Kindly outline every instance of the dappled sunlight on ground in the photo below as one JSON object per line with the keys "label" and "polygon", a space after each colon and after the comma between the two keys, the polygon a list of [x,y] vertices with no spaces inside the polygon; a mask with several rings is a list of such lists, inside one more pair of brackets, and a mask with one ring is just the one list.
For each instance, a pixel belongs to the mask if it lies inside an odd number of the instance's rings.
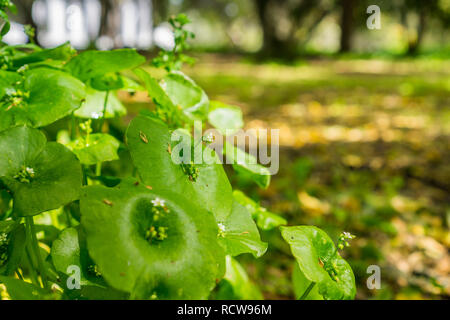
{"label": "dappled sunlight on ground", "polygon": [[[314,224],[324,228],[335,238],[343,229],[359,236],[345,254],[354,268],[359,286],[358,298],[409,298],[450,297],[450,238],[448,227],[450,216],[450,70],[450,61],[391,61],[375,60],[309,61],[296,66],[277,65],[273,64],[257,65],[221,57],[212,57],[186,71],[204,88],[211,98],[241,106],[244,110],[247,128],[280,128],[281,157],[279,173],[268,190],[259,191],[247,182],[235,180],[235,186],[245,189],[273,210],[289,218],[290,224]],[[289,278],[292,266],[285,246],[281,242],[264,258],[269,268],[247,259],[255,279],[264,279],[261,284],[268,298],[291,297]],[[370,291],[364,286],[367,278],[366,267],[371,264],[381,265],[382,271],[382,290]],[[277,238],[275,232],[263,236]]]}

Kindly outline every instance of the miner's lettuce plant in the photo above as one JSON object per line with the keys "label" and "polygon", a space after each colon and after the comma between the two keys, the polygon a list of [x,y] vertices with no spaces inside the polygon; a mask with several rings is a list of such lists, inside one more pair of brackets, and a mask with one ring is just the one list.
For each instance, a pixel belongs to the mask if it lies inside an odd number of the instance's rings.
{"label": "miner's lettuce plant", "polygon": [[[239,190],[233,190],[223,165],[215,161],[200,164],[173,161],[179,147],[187,141],[207,151],[210,138],[193,141],[194,121],[206,122],[223,134],[244,127],[241,110],[237,107],[210,100],[205,92],[191,79],[180,71],[182,63],[192,61],[183,53],[187,40],[193,36],[183,28],[188,19],[181,15],[171,19],[175,37],[175,48],[170,51],[163,50],[151,63],[164,71],[157,77],[148,72],[146,59],[132,49],[77,52],[67,43],[52,49],[43,49],[33,44],[10,46],[2,43],[0,47],[0,282],[6,290],[2,295],[16,299],[262,299],[263,295],[234,257],[249,253],[257,259],[267,252],[268,244],[261,240],[260,231],[281,228],[281,234],[290,246],[296,261],[293,278],[296,295],[302,299],[354,299],[355,281],[351,268],[338,251],[347,245],[348,236],[341,237],[337,247],[324,231],[310,226],[286,227],[287,221],[277,214],[270,212]],[[128,112],[118,97],[118,91],[146,91],[153,102],[153,107],[145,109],[130,122],[122,138],[113,123]],[[236,157],[233,167],[236,172],[246,174],[260,187],[267,188],[270,183],[267,167],[246,163],[246,152],[228,144],[224,153],[227,157]],[[103,174],[104,165],[124,158],[132,160],[133,171],[117,176]],[[12,6],[9,1],[0,1],[1,34],[6,34],[9,23],[4,9]],[[173,133],[184,137],[178,143],[173,141]]]}

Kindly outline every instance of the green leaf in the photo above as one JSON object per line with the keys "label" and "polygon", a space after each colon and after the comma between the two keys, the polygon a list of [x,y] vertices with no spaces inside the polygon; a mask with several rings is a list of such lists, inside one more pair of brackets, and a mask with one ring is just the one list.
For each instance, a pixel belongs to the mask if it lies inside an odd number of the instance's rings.
{"label": "green leaf", "polygon": [[205,92],[191,79],[180,71],[174,71],[167,74],[163,79],[161,83],[161,86],[176,107],[180,106],[184,113],[192,120],[202,120],[207,118],[209,106],[209,100]]}
{"label": "green leaf", "polygon": [[270,184],[271,174],[269,169],[257,163],[257,159],[252,155],[235,146],[232,144],[225,141],[223,147],[226,158],[228,163],[232,163],[235,171],[239,174],[250,177],[259,187],[266,189]]}
{"label": "green leaf", "polygon": [[4,284],[11,299],[16,300],[40,300],[44,297],[44,293],[42,289],[31,284],[14,278],[12,277],[0,276],[0,283]]}
{"label": "green leaf", "polygon": [[20,216],[26,216],[35,215],[45,211],[52,210],[78,199],[82,181],[81,167],[79,162],[71,151],[59,143],[46,143],[46,138],[39,130],[26,127],[16,127],[0,133],[0,171],[0,178],[8,189],[12,192],[14,200],[14,213]]}
{"label": "green leaf", "polygon": [[[296,299],[298,299],[303,296],[303,295],[311,284],[311,281],[308,280],[300,269],[297,262],[295,262],[292,275],[292,279],[294,291]],[[315,285],[309,293],[303,300],[323,300],[323,296],[319,294],[317,285]]]}
{"label": "green leaf", "polygon": [[71,46],[69,42],[67,42],[55,48],[41,50],[25,55],[17,57],[13,59],[13,68],[17,69],[26,64],[30,64],[40,62],[48,62],[51,60],[62,61],[66,61],[74,55],[75,51]]}
{"label": "green leaf", "polygon": [[224,247],[226,254],[236,256],[245,253],[251,253],[257,258],[261,257],[267,250],[267,243],[262,242],[256,225],[247,209],[235,201],[233,204],[233,208],[231,214],[224,222],[219,224],[219,236],[220,244]]}
{"label": "green leaf", "polygon": [[333,242],[323,230],[313,226],[297,226],[295,227],[280,227],[283,238],[290,244],[292,252],[297,261],[300,269],[308,280],[316,283],[318,287],[318,292],[327,300],[342,300],[353,299],[356,292],[354,275],[350,266],[338,253]]}
{"label": "green leaf", "polygon": [[65,69],[80,80],[86,82],[91,79],[110,73],[113,73],[137,67],[145,62],[145,58],[137,53],[136,49],[117,49],[119,50],[103,51],[86,51],[74,57],[66,64]]}
{"label": "green leaf", "polygon": [[[100,91],[87,87],[86,90],[86,99],[82,106],[74,113],[76,117],[83,118],[98,119],[103,117],[104,103],[107,92]],[[109,92],[105,116],[105,118],[113,118],[122,116],[127,114],[127,110],[126,109],[117,97],[116,92]]]}
{"label": "green leaf", "polygon": [[[205,299],[224,273],[225,256],[217,240],[217,228],[213,215],[202,209],[182,196],[168,192],[153,191],[132,180],[124,182],[115,188],[96,186],[86,188],[80,202],[82,216],[81,223],[86,232],[89,253],[98,266],[101,273],[108,283],[115,288],[131,293],[133,297],[167,299]],[[166,228],[166,238],[162,240],[147,238],[148,232],[152,226],[157,230],[160,226]],[[161,207],[156,207],[152,201],[165,202]]]}
{"label": "green leaf", "polygon": [[230,256],[226,256],[226,271],[225,275],[223,279],[220,283],[217,295],[215,298],[219,300],[263,300],[263,296],[258,287],[249,279],[248,275],[243,267],[234,259]]}
{"label": "green leaf", "polygon": [[140,115],[131,122],[126,135],[133,162],[143,182],[152,187],[156,192],[167,190],[180,194],[194,202],[200,204],[215,215],[218,222],[224,221],[231,211],[232,203],[232,193],[231,186],[221,164],[217,163],[210,164],[204,163],[195,165],[199,175],[195,181],[191,180],[188,174],[184,172],[182,164],[176,164],[174,160],[176,157],[177,149],[171,141],[171,137],[167,125],[158,119]]}
{"label": "green leaf", "polygon": [[215,127],[223,135],[227,134],[230,135],[234,134],[237,130],[242,129],[244,125],[242,112],[240,108],[235,106],[227,105],[217,101],[211,101],[210,105],[211,109],[208,115],[208,119],[209,123]]}
{"label": "green leaf", "polygon": [[117,139],[108,134],[98,133],[96,134],[90,134],[88,138],[83,137],[71,142],[67,145],[76,155],[82,164],[91,165],[101,162],[111,161],[119,159],[118,154],[118,150],[120,143]]}
{"label": "green leaf", "polygon": [[63,72],[46,68],[39,68],[28,71],[25,75],[23,87],[23,91],[28,93],[30,97],[23,97],[23,100],[17,105],[13,105],[3,102],[0,106],[0,131],[18,125],[27,125],[33,127],[42,127],[52,123],[70,114],[81,106],[81,104],[85,97],[85,87],[80,81]]}
{"label": "green leaf", "polygon": [[256,222],[258,227],[263,230],[270,230],[279,226],[287,224],[287,220],[274,213],[267,211],[267,209],[261,206],[250,198],[246,196],[243,192],[238,190],[234,190],[233,193],[234,199],[242,205],[251,213],[253,218]]}

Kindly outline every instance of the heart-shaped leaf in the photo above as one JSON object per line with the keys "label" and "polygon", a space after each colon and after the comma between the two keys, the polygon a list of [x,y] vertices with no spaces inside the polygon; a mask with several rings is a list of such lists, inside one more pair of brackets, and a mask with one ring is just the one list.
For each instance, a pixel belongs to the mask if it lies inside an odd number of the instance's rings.
{"label": "heart-shaped leaf", "polygon": [[274,213],[267,211],[267,209],[262,207],[257,203],[253,200],[245,195],[242,191],[238,190],[234,190],[233,193],[234,199],[246,208],[251,214],[253,218],[256,222],[258,227],[263,230],[270,230],[279,226],[287,224],[287,220]]}
{"label": "heart-shaped leaf", "polygon": [[69,143],[67,146],[75,153],[82,164],[91,165],[101,162],[111,161],[119,159],[117,152],[120,145],[120,143],[117,139],[112,136],[108,134],[96,133],[98,134],[91,134],[87,137],[83,137]]}
{"label": "heart-shaped leaf", "polygon": [[353,299],[356,293],[354,273],[348,263],[340,256],[333,242],[323,230],[313,226],[296,226],[294,227],[280,227],[283,238],[290,244],[292,253],[296,259],[300,269],[304,275],[308,280],[317,284],[319,293],[327,300],[342,300]]}
{"label": "heart-shaped leaf", "polygon": [[39,68],[28,71],[24,76],[23,85],[19,86],[16,85],[13,91],[4,95],[3,100],[0,104],[0,131],[19,125],[27,125],[31,127],[42,127],[52,123],[70,114],[80,107],[85,98],[85,86],[78,80],[66,73],[48,68]]}
{"label": "heart-shaped leaf", "polygon": [[229,105],[216,101],[210,101],[210,110],[208,115],[208,119],[209,123],[215,127],[223,135],[231,135],[244,126],[242,111],[239,107]]}
{"label": "heart-shaped leaf", "polygon": [[39,130],[26,127],[16,127],[0,133],[0,151],[0,178],[8,189],[12,192],[14,200],[14,213],[20,216],[26,216],[35,215],[45,211],[52,210],[78,199],[82,177],[80,164],[76,157],[69,149],[58,143],[46,143],[46,138]]}
{"label": "heart-shaped leaf", "polygon": [[267,249],[267,243],[262,242],[257,228],[248,210],[237,202],[234,200],[232,211],[231,213],[223,223],[219,223],[219,237],[220,243],[225,249],[226,254],[233,256],[236,256],[245,253],[251,253],[257,258],[263,255]]}
{"label": "heart-shaped leaf", "polygon": [[217,228],[214,216],[180,195],[159,191],[154,192],[135,181],[127,181],[114,188],[95,186],[86,188],[80,202],[82,216],[81,223],[86,232],[89,253],[98,266],[101,273],[108,283],[119,290],[130,292],[133,297],[144,298],[175,299],[204,299],[223,275],[225,259],[224,253],[217,240]]}
{"label": "heart-shaped leaf", "polygon": [[106,95],[108,95],[106,106],[105,118],[113,118],[122,116],[127,114],[127,110],[126,109],[117,97],[116,92],[110,92],[98,91],[87,86],[86,91],[86,97],[85,101],[81,107],[75,111],[74,115],[80,118],[94,119],[98,119],[103,117],[103,112],[105,108],[105,103]]}
{"label": "heart-shaped leaf", "polygon": [[[222,165],[218,163],[209,164],[205,163],[185,166],[174,161],[177,151],[175,143],[171,141],[175,136],[171,136],[167,125],[158,119],[140,115],[131,122],[126,135],[133,162],[136,167],[143,182],[157,191],[169,190],[184,196],[194,202],[199,204],[214,214],[218,222],[224,221],[231,211],[232,203],[232,192],[231,187]],[[188,170],[195,171],[196,179],[190,176]]]}

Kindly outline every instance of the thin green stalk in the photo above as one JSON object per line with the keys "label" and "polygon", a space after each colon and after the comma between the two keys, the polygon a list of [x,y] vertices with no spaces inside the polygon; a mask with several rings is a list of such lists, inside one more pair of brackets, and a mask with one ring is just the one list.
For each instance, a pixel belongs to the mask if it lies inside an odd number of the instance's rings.
{"label": "thin green stalk", "polygon": [[107,105],[110,92],[111,91],[106,91],[106,93],[104,103],[102,117],[100,123],[99,130],[97,131],[101,132],[102,130],[106,115]]}
{"label": "thin green stalk", "polygon": [[311,283],[300,298],[298,299],[301,300],[305,300],[306,298],[309,294],[311,290],[312,290],[316,283],[315,282],[311,282]]}
{"label": "thin green stalk", "polygon": [[72,112],[71,117],[70,134],[71,140],[75,140],[76,138],[76,119],[74,113],[73,114]]}
{"label": "thin green stalk", "polygon": [[35,256],[36,256],[39,270],[44,288],[48,288],[47,276],[45,268],[44,261],[43,261],[38,242],[36,235],[36,232],[33,217],[31,216],[27,216],[26,218],[26,222],[28,226],[30,235],[31,236],[32,244]]}
{"label": "thin green stalk", "polygon": [[18,277],[20,280],[24,281],[24,279],[21,273],[18,268],[17,268],[15,272]]}
{"label": "thin green stalk", "polygon": [[96,172],[95,170],[96,177],[97,177],[101,176],[102,164],[101,162],[97,162],[96,167]]}
{"label": "thin green stalk", "polygon": [[34,266],[32,257],[30,253],[29,247],[28,244],[25,248],[26,254],[26,259],[28,263],[28,267],[30,275],[30,277],[32,281],[36,286],[40,286],[41,285],[38,279],[37,275],[35,271],[35,267]]}
{"label": "thin green stalk", "polygon": [[71,216],[70,211],[69,213],[68,209],[64,209],[65,214],[66,216],[68,227],[72,227]]}

